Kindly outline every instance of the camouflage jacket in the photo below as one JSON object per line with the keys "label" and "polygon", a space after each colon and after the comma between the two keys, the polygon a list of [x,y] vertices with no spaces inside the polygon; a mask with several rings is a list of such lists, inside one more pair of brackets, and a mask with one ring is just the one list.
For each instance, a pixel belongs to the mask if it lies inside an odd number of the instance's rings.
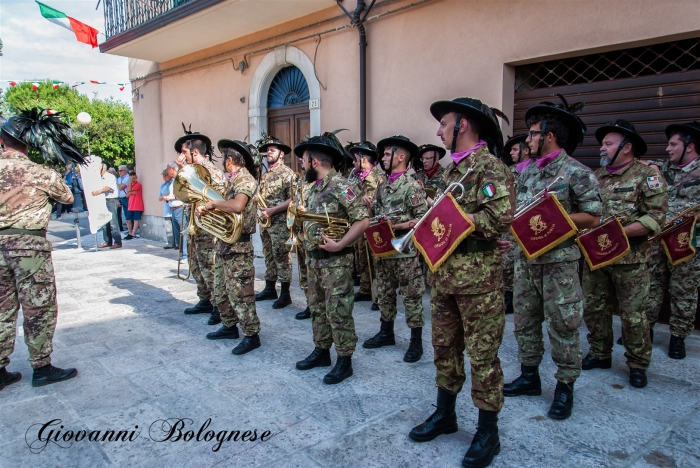
{"label": "camouflage jacket", "polygon": [[211,176],[212,180],[212,184],[216,190],[223,194],[226,188],[227,181],[224,172],[217,167],[209,158],[205,158],[200,164],[208,170]]}
{"label": "camouflage jacket", "polygon": [[700,204],[700,157],[682,168],[667,159],[660,161],[656,161],[668,187],[668,205],[667,220],[669,221],[683,211],[697,204]]}
{"label": "camouflage jacket", "polygon": [[432,189],[437,192],[439,190],[444,191],[447,185],[445,182],[445,175],[446,171],[444,166],[440,165],[440,167],[432,178],[428,178],[428,175],[422,170],[413,174],[413,178],[419,182],[424,188]]}
{"label": "camouflage jacket", "polygon": [[[356,185],[352,184],[340,174],[332,168],[320,184],[313,183],[304,196],[308,196],[305,208],[308,213],[327,215],[345,220],[351,225],[368,217],[368,210],[361,197],[360,190]],[[307,255],[307,265],[318,268],[324,267],[351,266],[353,255],[340,255],[325,259],[316,260]],[[304,248],[308,251],[316,250],[318,246],[304,238]]]}
{"label": "camouflage jacket", "polygon": [[[296,176],[294,172],[288,167],[284,163],[281,158],[276,164],[262,175],[260,187],[262,196],[268,208],[272,207],[284,202],[290,198],[292,181]],[[272,216],[272,223],[286,223],[286,215],[283,211]]]}
{"label": "camouflage jacket", "polygon": [[[257,206],[253,198],[257,189],[257,182],[244,166],[234,173],[227,183],[225,195],[225,200],[230,200],[234,198],[239,194],[244,194],[248,197],[248,201],[242,213],[243,221],[242,234],[252,234],[256,232],[257,222],[256,214],[257,212]],[[232,245],[216,239],[217,253],[221,255],[233,253],[248,253],[253,251],[253,246],[251,242],[237,242]]]}
{"label": "camouflage jacket", "polygon": [[[513,217],[515,205],[514,178],[507,166],[490,153],[487,147],[483,146],[467,157],[457,165],[451,163],[446,167],[445,180],[447,185],[460,179],[470,167],[474,172],[463,182],[464,194],[458,203],[463,212],[474,214],[476,229],[467,239],[488,240],[497,240],[501,234],[507,232]],[[453,253],[430,278],[431,286],[436,287],[440,293],[451,294],[482,294],[502,288],[502,280],[501,256],[497,248],[482,252],[474,252],[466,254]]]}
{"label": "camouflage jacket", "polygon": [[[603,218],[618,213],[635,208],[631,215],[630,222],[639,222],[645,227],[651,230],[650,237],[659,233],[664,222],[668,204],[668,196],[666,184],[656,170],[634,159],[634,161],[611,174],[606,168],[602,167],[596,170],[595,175],[600,183],[600,193],[603,203]],[[648,241],[643,243],[631,246],[630,252],[624,257],[615,264],[627,264],[646,263],[650,259],[651,251],[651,245]]]}
{"label": "camouflage jacket", "polygon": [[[569,214],[584,212],[594,216],[602,216],[603,206],[599,190],[599,183],[592,171],[584,165],[566,154],[566,151],[562,150],[561,154],[541,170],[536,163],[528,165],[518,177],[517,203],[519,208],[559,176],[564,178],[550,190]],[[569,246],[552,250],[530,261],[533,264],[545,264],[578,260],[581,255],[578,245],[574,244]]]}
{"label": "camouflage jacket", "polygon": [[382,183],[387,180],[386,174],[381,168],[379,163],[372,168],[367,176],[361,181],[359,185],[362,191],[362,194],[372,200],[374,199],[378,186]]}
{"label": "camouflage jacket", "polygon": [[[398,214],[396,220],[391,224],[401,224],[413,219],[419,220],[427,212],[428,206],[426,200],[426,195],[422,187],[419,182],[415,180],[406,172],[391,184],[386,179],[378,186],[375,197],[372,202],[372,210],[374,215],[385,215],[395,210],[402,210],[401,214]],[[414,257],[418,251],[412,250],[406,254],[395,254],[390,258]],[[395,232],[395,236],[399,237],[408,231],[403,232]]]}
{"label": "camouflage jacket", "polygon": [[[67,204],[71,202],[73,196],[71,190],[65,183],[63,177],[53,170],[30,161],[25,154],[14,151],[5,151],[0,157],[0,229],[11,228],[17,229],[36,230],[47,229],[52,209],[51,201]],[[44,238],[31,235],[1,236],[0,250],[11,250],[22,249],[46,251],[51,251],[51,243]]]}

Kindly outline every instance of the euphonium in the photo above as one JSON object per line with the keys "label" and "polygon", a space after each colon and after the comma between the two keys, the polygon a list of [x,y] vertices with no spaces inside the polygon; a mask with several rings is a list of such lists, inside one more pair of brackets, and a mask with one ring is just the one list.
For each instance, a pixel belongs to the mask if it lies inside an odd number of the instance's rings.
{"label": "euphonium", "polygon": [[323,203],[325,214],[313,214],[305,212],[297,212],[296,218],[298,222],[303,223],[303,230],[304,238],[309,242],[320,245],[326,243],[321,236],[323,235],[337,242],[340,241],[349,229],[350,225],[348,220],[328,216],[326,203]]}
{"label": "euphonium", "polygon": [[287,227],[290,231],[290,238],[284,243],[287,245],[298,245],[300,241],[297,235],[297,230],[299,226],[296,222],[297,209],[298,209],[295,199],[296,195],[295,194],[298,190],[300,203],[299,206],[303,209],[303,182],[300,178],[300,176],[297,172],[297,177],[292,182],[290,190],[290,202],[287,209],[286,220]]}
{"label": "euphonium", "polygon": [[[225,201],[224,197],[211,185],[211,176],[208,170],[201,165],[193,164],[180,169],[175,177],[174,188],[174,195],[180,200],[186,203],[192,203],[192,211],[190,215],[190,223],[194,222],[194,226],[218,238],[227,243],[235,243],[241,235],[243,224],[242,214],[228,213],[218,209],[205,211],[200,217],[196,216],[195,211],[198,204],[204,204],[209,201]],[[189,225],[187,230],[192,229]]]}
{"label": "euphonium", "polygon": [[[258,209],[259,213],[268,208],[264,200],[260,190],[260,185],[257,192],[255,196],[255,200],[257,204]],[[271,217],[266,218],[261,215],[263,214],[258,214],[257,217],[258,224],[263,228],[268,228],[271,224]]]}

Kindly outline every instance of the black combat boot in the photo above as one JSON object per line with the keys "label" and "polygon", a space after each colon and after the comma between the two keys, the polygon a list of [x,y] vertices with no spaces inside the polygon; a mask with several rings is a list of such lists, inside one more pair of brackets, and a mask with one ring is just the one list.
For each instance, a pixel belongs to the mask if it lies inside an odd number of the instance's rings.
{"label": "black combat boot", "polygon": [[673,335],[671,335],[670,340],[669,347],[668,356],[673,359],[684,359],[686,356],[686,352],[685,347],[684,338]]}
{"label": "black combat boot", "polygon": [[423,353],[422,338],[422,327],[411,328],[411,337],[410,341],[409,346],[404,356],[403,361],[410,363],[417,362],[421,357]]}
{"label": "black combat boot", "polygon": [[232,350],[232,354],[237,355],[242,355],[260,347],[261,345],[259,336],[256,332],[256,334],[249,336],[245,336],[241,343]]}
{"label": "black combat boot", "polygon": [[310,309],[307,305],[307,307],[304,311],[300,312],[295,315],[295,319],[299,320],[303,320],[311,318],[311,314]]}
{"label": "black combat boot", "polygon": [[538,366],[527,366],[521,364],[521,375],[512,382],[504,386],[503,394],[510,397],[524,395],[532,396],[541,395],[541,382],[538,370]]}
{"label": "black combat boot", "polygon": [[654,344],[653,343],[654,337],[654,329],[653,331],[654,324],[651,324],[649,327],[650,343]]}
{"label": "black combat boot", "polygon": [[479,409],[479,416],[477,430],[474,436],[470,447],[463,458],[462,466],[469,468],[480,468],[487,467],[492,461],[495,455],[499,453],[501,449],[497,423],[498,419],[498,412]]}
{"label": "black combat boot", "polygon": [[63,369],[55,367],[48,363],[46,366],[34,369],[32,381],[32,386],[35,387],[43,386],[70,379],[78,375],[77,369],[73,368]]}
{"label": "black combat boot", "polygon": [[195,314],[208,313],[212,313],[214,307],[213,306],[209,299],[203,299],[205,300],[200,300],[197,304],[184,310],[184,314],[188,315]]}
{"label": "black combat boot", "polygon": [[630,368],[630,372],[629,381],[630,385],[637,388],[643,388],[647,386],[647,378],[645,369],[635,368]]}
{"label": "black combat boot", "polygon": [[380,330],[375,336],[367,340],[363,344],[363,348],[372,349],[390,345],[395,345],[394,325],[394,321],[385,321],[380,319],[381,323]]}
{"label": "black combat boot", "polygon": [[215,325],[221,323],[220,313],[219,309],[215,306],[207,323],[209,325]]}
{"label": "black combat boot", "polygon": [[330,350],[326,349],[315,347],[314,351],[305,359],[296,363],[296,368],[299,370],[308,370],[317,367],[326,367],[331,365]]}
{"label": "black combat boot", "polygon": [[255,295],[255,300],[258,301],[277,299],[278,297],[276,289],[276,280],[266,280],[266,285],[264,289],[259,293]]}
{"label": "black combat boot", "polygon": [[223,325],[217,331],[206,334],[206,338],[211,340],[230,339],[239,339],[239,333],[236,325],[230,328]]}
{"label": "black combat boot", "polygon": [[292,301],[289,289],[290,289],[290,282],[281,282],[281,292],[279,298],[273,303],[272,308],[275,309],[280,309],[292,304]]}
{"label": "black combat boot", "polygon": [[582,363],[582,370],[590,370],[595,368],[606,369],[611,369],[612,358],[602,359],[596,359],[593,355],[589,353],[583,358]]}
{"label": "black combat boot", "polygon": [[352,356],[338,356],[335,367],[323,377],[323,383],[331,385],[339,383],[353,375],[352,362]]}
{"label": "black combat boot", "polygon": [[354,296],[354,301],[357,302],[372,301],[372,297],[371,294],[357,292]]}
{"label": "black combat boot", "polygon": [[0,390],[7,386],[20,381],[22,376],[20,372],[8,372],[4,366],[0,371]]}
{"label": "black combat boot", "polygon": [[380,309],[377,303],[375,302],[373,302],[371,306],[371,310],[374,311],[379,311]]}
{"label": "black combat boot", "polygon": [[553,402],[548,412],[548,416],[553,419],[561,420],[569,418],[573,409],[574,399],[574,384],[565,384],[557,381]]}
{"label": "black combat boot", "polygon": [[409,437],[416,442],[423,442],[432,440],[442,434],[450,434],[458,431],[457,418],[455,408],[457,396],[451,394],[438,386],[436,410],[426,421],[412,429],[409,434]]}
{"label": "black combat boot", "polygon": [[513,291],[505,291],[505,314],[513,314],[514,312],[513,297]]}

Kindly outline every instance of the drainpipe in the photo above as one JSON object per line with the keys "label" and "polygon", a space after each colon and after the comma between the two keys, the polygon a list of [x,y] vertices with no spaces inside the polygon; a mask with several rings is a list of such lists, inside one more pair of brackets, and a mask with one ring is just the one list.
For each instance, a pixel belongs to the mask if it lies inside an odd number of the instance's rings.
{"label": "drainpipe", "polygon": [[364,0],[357,0],[357,5],[355,10],[351,14],[342,4],[342,0],[336,0],[338,5],[350,19],[354,27],[358,28],[359,34],[359,59],[360,81],[359,85],[360,89],[360,141],[366,141],[366,57],[367,37],[364,22],[372,8],[376,0],[372,0],[371,4],[367,7]]}

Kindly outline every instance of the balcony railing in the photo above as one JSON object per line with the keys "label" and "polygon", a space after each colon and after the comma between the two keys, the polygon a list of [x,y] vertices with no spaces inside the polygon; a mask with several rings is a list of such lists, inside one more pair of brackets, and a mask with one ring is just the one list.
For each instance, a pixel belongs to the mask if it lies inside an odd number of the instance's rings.
{"label": "balcony railing", "polygon": [[139,26],[170,11],[195,0],[104,0],[105,34],[107,39]]}

